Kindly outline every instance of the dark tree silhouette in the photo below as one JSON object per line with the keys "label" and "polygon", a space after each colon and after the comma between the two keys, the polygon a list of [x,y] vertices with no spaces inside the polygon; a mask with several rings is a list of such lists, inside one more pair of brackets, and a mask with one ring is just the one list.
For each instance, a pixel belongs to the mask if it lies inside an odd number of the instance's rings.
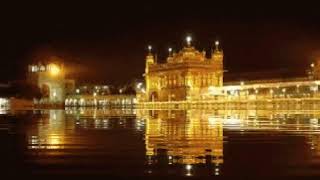
{"label": "dark tree silhouette", "polygon": [[15,83],[11,83],[9,87],[0,89],[0,93],[1,95],[7,97],[14,97],[18,98],[31,99],[35,98],[39,99],[43,96],[39,87],[33,84],[28,83],[24,82],[13,82]]}

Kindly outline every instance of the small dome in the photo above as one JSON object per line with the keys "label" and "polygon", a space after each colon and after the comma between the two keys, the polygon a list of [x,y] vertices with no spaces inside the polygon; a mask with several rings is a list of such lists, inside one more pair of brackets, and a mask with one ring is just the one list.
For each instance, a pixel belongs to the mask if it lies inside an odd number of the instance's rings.
{"label": "small dome", "polygon": [[168,58],[168,62],[173,62],[171,63],[177,62],[175,63],[180,62],[197,61],[204,61],[205,57],[205,53],[202,53],[197,50],[193,47],[184,47],[183,49],[178,52],[178,53],[173,55],[172,57]]}

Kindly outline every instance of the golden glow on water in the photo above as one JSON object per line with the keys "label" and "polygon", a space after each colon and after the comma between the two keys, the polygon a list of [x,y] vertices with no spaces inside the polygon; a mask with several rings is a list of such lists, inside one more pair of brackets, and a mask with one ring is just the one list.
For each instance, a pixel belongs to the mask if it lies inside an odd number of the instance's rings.
{"label": "golden glow on water", "polygon": [[[199,110],[176,111],[170,110],[165,111],[161,110],[106,109],[75,109],[42,111],[40,115],[35,115],[30,125],[26,126],[27,142],[28,149],[25,153],[29,156],[30,162],[46,164],[57,163],[62,165],[72,163],[88,164],[89,169],[95,163],[102,164],[106,167],[119,165],[123,172],[127,172],[126,165],[133,162],[139,164],[143,161],[145,166],[136,169],[135,173],[143,172],[150,175],[156,175],[159,169],[166,167],[168,170],[184,176],[195,176],[203,174],[203,169],[207,169],[210,175],[222,175],[236,170],[225,169],[233,165],[238,168],[243,168],[243,156],[247,157],[247,164],[256,166],[250,168],[258,168],[264,156],[259,156],[260,151],[266,157],[272,156],[266,152],[275,149],[272,155],[279,164],[282,157],[286,157],[285,164],[298,163],[304,166],[320,162],[320,127],[319,123],[320,111],[298,111],[236,110],[215,110],[211,111]],[[135,160],[136,154],[145,155],[145,159]],[[284,164],[282,170],[291,173]],[[252,151],[258,152],[255,154],[249,153]],[[106,168],[104,172],[110,172]],[[263,145],[263,149],[258,148]],[[231,162],[230,158],[235,160]]]}
{"label": "golden glow on water", "polygon": [[64,149],[65,139],[65,131],[64,127],[66,126],[65,117],[64,111],[60,110],[50,110],[47,115],[42,116],[37,125],[38,127],[34,129],[30,129],[29,136],[29,149]]}
{"label": "golden glow on water", "polygon": [[223,162],[223,140],[222,121],[218,119],[214,124],[208,124],[208,117],[195,112],[179,112],[159,111],[154,116],[150,116],[146,121],[146,133],[145,137],[146,145],[146,156],[156,156],[160,154],[159,150],[164,149],[167,156],[171,157],[168,162],[184,164],[190,164],[205,163],[205,157],[208,156],[213,157],[212,163],[219,164]]}

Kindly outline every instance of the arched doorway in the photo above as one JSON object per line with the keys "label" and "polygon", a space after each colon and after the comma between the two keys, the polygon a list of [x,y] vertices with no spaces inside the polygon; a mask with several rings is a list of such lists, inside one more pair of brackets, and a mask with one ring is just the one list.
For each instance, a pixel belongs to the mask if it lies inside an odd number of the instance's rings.
{"label": "arched doorway", "polygon": [[41,93],[44,98],[49,98],[50,96],[50,89],[48,85],[46,84],[42,84],[41,87]]}
{"label": "arched doorway", "polygon": [[158,96],[157,92],[152,92],[150,95],[150,101],[158,101]]}

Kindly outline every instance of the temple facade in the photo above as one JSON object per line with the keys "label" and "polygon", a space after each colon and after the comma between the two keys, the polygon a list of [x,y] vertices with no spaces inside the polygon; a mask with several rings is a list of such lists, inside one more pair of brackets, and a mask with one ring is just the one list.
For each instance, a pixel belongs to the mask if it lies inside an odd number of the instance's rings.
{"label": "temple facade", "polygon": [[177,53],[172,53],[172,49],[169,49],[169,55],[167,58],[165,63],[160,63],[156,62],[155,58],[151,51],[151,47],[149,47],[149,53],[146,57],[145,78],[146,88],[143,100],[148,102],[163,101],[171,101],[194,100],[201,99],[201,94],[207,91],[209,87],[221,87],[223,84],[223,51],[219,47],[219,42],[215,41],[215,48],[212,52],[210,57],[208,59],[205,51],[200,52],[191,45],[191,38],[187,36],[187,45]]}
{"label": "temple facade", "polygon": [[215,41],[215,46],[210,56],[203,52],[198,51],[191,43],[191,37],[187,37],[187,41],[186,46],[177,53],[172,53],[172,49],[169,48],[169,55],[166,59],[165,63],[158,63],[156,57],[152,54],[151,47],[148,48],[149,52],[146,58],[145,75],[145,88],[139,88],[142,90],[137,93],[137,103],[139,108],[165,108],[176,108],[181,109],[211,107],[211,106],[225,108],[229,108],[230,103],[239,107],[241,103],[245,109],[249,106],[255,108],[259,107],[264,108],[268,107],[272,108],[276,107],[293,108],[315,108],[320,107],[320,60],[311,63],[306,75],[299,77],[251,80],[242,80],[230,82],[224,82],[223,52],[219,47],[219,42]]}

